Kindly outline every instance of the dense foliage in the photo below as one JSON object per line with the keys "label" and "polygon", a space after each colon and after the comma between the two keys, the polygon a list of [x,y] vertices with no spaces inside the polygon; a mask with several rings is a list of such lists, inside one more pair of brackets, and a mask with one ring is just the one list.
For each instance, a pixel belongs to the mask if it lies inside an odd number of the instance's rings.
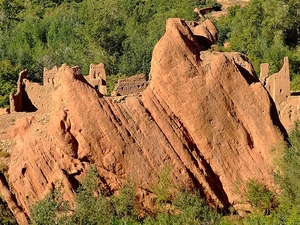
{"label": "dense foliage", "polygon": [[13,215],[9,209],[7,203],[0,198],[0,224],[3,225],[17,225],[17,223]]}
{"label": "dense foliage", "polygon": [[[118,195],[111,195],[102,190],[99,185],[99,178],[94,166],[93,166],[78,189],[75,199],[75,209],[71,213],[68,202],[62,199],[63,193],[61,189],[53,190],[42,200],[32,207],[32,223],[45,225],[60,224],[94,225],[101,224],[152,224],[189,224],[193,225],[200,224],[214,225],[220,223],[220,215],[208,206],[204,200],[200,196],[198,192],[190,192],[182,191],[175,194],[171,192],[172,186],[166,186],[169,182],[164,172],[158,182],[158,187],[154,190],[160,190],[157,196],[155,202],[156,206],[156,210],[148,215],[139,213],[141,206],[135,195],[135,191],[134,184],[129,182],[122,187]],[[163,191],[160,187],[166,187]]]}
{"label": "dense foliage", "polygon": [[[18,72],[26,67],[29,71],[31,80],[37,81],[41,79],[43,67],[51,68],[55,65],[60,65],[65,62],[70,65],[80,65],[84,75],[88,73],[89,64],[101,62],[105,63],[109,75],[124,74],[128,76],[142,72],[148,74],[150,67],[151,54],[154,46],[164,32],[165,20],[170,17],[181,17],[188,20],[195,19],[195,15],[192,11],[196,7],[211,6],[215,4],[215,0],[190,0],[184,1],[130,0],[44,0],[40,1],[0,0],[0,107],[8,105],[8,94],[14,90]],[[242,52],[248,55],[258,74],[261,62],[270,62],[270,73],[278,71],[282,64],[284,56],[289,56],[290,62],[293,89],[300,89],[300,58],[299,54],[300,20],[297,12],[300,5],[299,0],[252,0],[247,7],[232,7],[229,11],[229,15],[216,22],[219,32],[219,44],[222,45],[226,42],[230,42],[230,50]]]}
{"label": "dense foliage", "polygon": [[219,32],[219,44],[222,45],[226,42],[230,42],[230,50],[241,52],[248,55],[258,74],[259,72],[259,67],[261,63],[266,62],[270,63],[270,73],[277,72],[281,67],[285,56],[289,56],[291,74],[294,79],[292,86],[293,89],[300,89],[299,81],[300,67],[300,18],[298,15],[298,11],[300,4],[299,0],[252,0],[248,6],[242,8],[237,6],[230,8],[228,16],[224,17],[220,20],[216,22]]}
{"label": "dense foliage", "polygon": [[16,82],[18,71],[28,68],[32,80],[41,80],[43,67],[51,68],[55,65],[59,66],[63,63],[81,66],[83,73],[87,75],[90,63],[104,62],[109,75],[125,74],[130,75],[141,73],[149,74],[151,54],[155,44],[164,33],[166,19],[170,17],[179,17],[187,19],[194,19],[193,8],[214,4],[216,0],[188,0],[184,1],[176,0],[172,1],[162,0],[118,0],[114,1],[108,0],[39,0],[27,1],[15,0],[0,0],[0,108],[8,104],[8,93],[12,91]]}

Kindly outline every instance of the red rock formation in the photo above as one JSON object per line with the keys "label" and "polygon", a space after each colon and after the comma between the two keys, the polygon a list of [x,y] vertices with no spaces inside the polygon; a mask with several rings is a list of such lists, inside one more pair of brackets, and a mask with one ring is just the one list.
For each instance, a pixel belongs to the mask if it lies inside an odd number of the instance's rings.
{"label": "red rock formation", "polygon": [[210,20],[206,19],[205,21],[199,22],[192,21],[186,22],[186,23],[191,31],[192,31],[194,35],[201,44],[202,49],[201,50],[210,48],[212,45],[217,43],[217,36],[218,32],[216,28],[212,22]]}
{"label": "red rock formation", "polygon": [[[133,178],[141,190],[152,189],[154,183],[165,165],[171,164],[170,176],[176,186],[186,188],[199,188],[211,204],[226,209],[231,205],[237,207],[240,199],[234,188],[237,182],[242,185],[248,178],[256,178],[263,181],[268,185],[272,185],[271,171],[269,166],[272,159],[270,151],[275,144],[284,140],[284,134],[279,130],[282,128],[268,94],[254,74],[251,64],[245,56],[238,53],[225,53],[201,51],[201,45],[186,24],[181,19],[168,19],[166,33],[154,48],[151,71],[151,79],[148,86],[141,96],[124,97],[120,102],[117,98],[103,97],[85,81],[77,68],[71,68],[65,65],[60,68],[55,76],[54,84],[58,84],[52,95],[53,103],[52,111],[47,114],[34,113],[17,121],[11,135],[15,137],[16,145],[11,153],[11,161],[8,173],[8,183],[15,196],[17,205],[29,216],[29,204],[43,197],[58,181],[64,183],[66,198],[72,199],[76,187],[91,163],[96,165],[102,179],[110,191],[116,191],[127,178]],[[19,220],[20,225],[26,222]]]}

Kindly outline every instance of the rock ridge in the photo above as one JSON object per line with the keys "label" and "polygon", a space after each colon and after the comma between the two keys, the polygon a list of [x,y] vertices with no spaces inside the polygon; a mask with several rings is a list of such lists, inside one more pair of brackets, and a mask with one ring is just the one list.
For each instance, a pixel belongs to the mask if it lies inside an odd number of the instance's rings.
{"label": "rock ridge", "polygon": [[[60,67],[54,77],[55,89],[52,94],[52,109],[47,113],[33,113],[17,120],[15,125],[8,134],[17,142],[12,151],[7,180],[9,187],[15,194],[16,202],[26,217],[30,217],[29,205],[44,196],[52,188],[63,182],[66,199],[72,200],[76,189],[91,164],[95,165],[105,187],[112,193],[116,192],[129,177],[134,178],[139,190],[151,190],[158,176],[166,165],[171,165],[170,176],[176,187],[188,189],[198,188],[211,205],[227,210],[231,205],[240,211],[241,196],[235,192],[234,185],[238,182],[242,185],[250,178],[259,179],[272,188],[273,183],[271,170],[272,156],[270,151],[278,141],[284,141],[286,137],[272,100],[256,76],[252,66],[247,57],[239,53],[226,53],[202,50],[206,48],[193,33],[184,20],[176,18],[167,20],[166,32],[154,48],[149,83],[145,90],[138,95],[127,96],[118,101],[114,98],[103,96],[87,83],[77,67],[71,68],[66,65]],[[24,217],[17,222],[26,224]]]}

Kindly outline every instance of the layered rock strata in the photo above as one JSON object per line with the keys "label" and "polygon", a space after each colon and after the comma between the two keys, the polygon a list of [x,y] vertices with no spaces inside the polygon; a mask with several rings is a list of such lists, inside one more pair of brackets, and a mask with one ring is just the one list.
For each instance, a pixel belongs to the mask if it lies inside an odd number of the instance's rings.
{"label": "layered rock strata", "polygon": [[[277,115],[276,109],[267,92],[257,78],[248,59],[243,54],[205,51],[185,22],[180,19],[168,19],[165,33],[154,49],[151,67],[151,80],[142,94],[120,98],[104,97],[83,79],[79,67],[71,68],[65,65],[59,68],[54,78],[55,87],[52,96],[52,111],[46,114],[33,113],[16,121],[16,125],[10,134],[15,137],[16,144],[11,153],[11,159],[7,179],[8,184],[15,197],[15,204],[30,218],[29,205],[39,199],[60,183],[64,184],[66,198],[72,200],[74,193],[90,164],[95,164],[104,186],[111,192],[117,191],[128,178],[134,179],[138,189],[144,191],[151,190],[161,172],[166,165],[170,166],[170,177],[178,188],[198,188],[212,206],[228,209],[232,205],[237,208],[242,198],[235,190],[236,183],[242,185],[251,177],[260,180],[272,187],[272,178],[270,166],[272,161],[271,149],[279,142],[284,140],[285,134]],[[19,224],[27,224],[21,218]]]}

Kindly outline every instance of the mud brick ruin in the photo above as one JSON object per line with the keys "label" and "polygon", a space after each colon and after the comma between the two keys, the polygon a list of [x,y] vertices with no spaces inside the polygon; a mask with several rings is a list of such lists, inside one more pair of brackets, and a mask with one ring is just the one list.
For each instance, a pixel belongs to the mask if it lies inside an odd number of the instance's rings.
{"label": "mud brick ruin", "polygon": [[300,120],[300,96],[298,92],[291,92],[290,85],[290,79],[289,64],[288,57],[285,57],[283,65],[280,71],[276,73],[269,76],[269,64],[265,63],[261,64],[260,69],[260,80],[266,89],[269,93],[275,103],[277,110],[279,114],[279,117],[282,123],[287,130],[291,129],[295,121]]}
{"label": "mud brick ruin", "polygon": [[89,75],[84,78],[97,90],[102,94],[105,95],[107,95],[106,81],[106,75],[105,68],[103,63],[99,63],[98,65],[94,64],[91,64],[90,67]]}
{"label": "mud brick ruin", "polygon": [[[47,112],[51,111],[52,103],[50,99],[55,87],[60,84],[56,84],[55,76],[59,69],[55,66],[51,69],[44,68],[43,75],[43,84],[28,81],[28,71],[24,70],[20,72],[18,81],[17,86],[17,94],[10,93],[10,113],[19,112],[34,112],[38,110]],[[141,74],[120,80],[116,86],[112,95],[113,96],[127,95],[144,91],[148,84],[145,74]],[[90,66],[89,75],[84,76],[85,80],[97,91],[104,96],[107,96],[106,78],[106,74],[105,67],[103,63],[97,64],[91,64]]]}
{"label": "mud brick ruin", "polygon": [[[291,129],[295,121],[300,120],[300,97],[299,92],[291,92],[290,87],[290,81],[289,62],[287,57],[285,57],[283,66],[279,72],[269,75],[269,64],[265,63],[261,64],[260,71],[260,81],[269,93],[275,104],[281,121],[284,126],[287,130]],[[28,71],[26,70],[22,71],[19,75],[17,90],[16,94],[11,93],[10,98],[10,112],[33,112],[38,110],[49,111],[51,110],[51,96],[55,86],[55,75],[59,69],[56,66],[51,69],[44,68],[43,79],[43,84],[31,82],[28,79]],[[142,92],[148,86],[148,82],[144,73],[127,78],[119,80],[111,96],[120,96],[133,94]],[[106,77],[105,67],[103,63],[91,64],[90,67],[89,75],[84,77],[89,84],[96,90],[100,92],[103,96],[107,96]]]}
{"label": "mud brick ruin", "polygon": [[[28,71],[26,70],[22,71],[19,75],[16,94],[10,93],[10,112],[33,112],[38,110],[49,111],[51,110],[51,101],[49,101],[56,85],[55,82],[55,76],[59,69],[55,66],[51,69],[44,68],[43,75],[43,84],[28,81]],[[90,66],[89,76],[84,76],[88,83],[94,87],[98,91],[103,95],[107,95],[106,84],[106,75],[105,68],[103,63],[99,63],[98,65],[92,64]]]}
{"label": "mud brick ruin", "polygon": [[119,96],[132,94],[141,92],[142,91],[147,87],[148,83],[145,74],[141,74],[139,75],[131,76],[131,77],[123,79],[118,80],[118,82],[115,87],[115,88],[112,93],[112,96]]}

